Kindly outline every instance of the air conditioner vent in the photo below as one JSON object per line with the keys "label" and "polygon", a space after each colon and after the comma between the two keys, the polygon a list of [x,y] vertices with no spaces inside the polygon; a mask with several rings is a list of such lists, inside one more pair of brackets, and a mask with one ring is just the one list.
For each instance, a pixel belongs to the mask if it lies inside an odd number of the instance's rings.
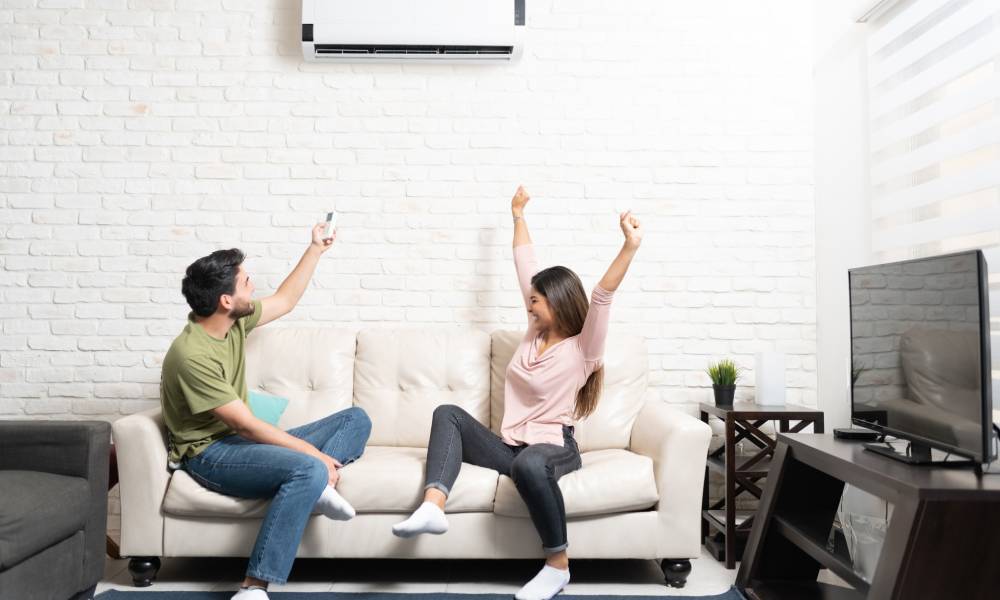
{"label": "air conditioner vent", "polygon": [[437,45],[433,46],[417,45],[358,45],[336,44],[315,44],[315,52],[318,57],[331,57],[340,55],[361,56],[421,56],[431,57],[436,56],[481,56],[499,57],[513,54],[513,46],[459,46]]}

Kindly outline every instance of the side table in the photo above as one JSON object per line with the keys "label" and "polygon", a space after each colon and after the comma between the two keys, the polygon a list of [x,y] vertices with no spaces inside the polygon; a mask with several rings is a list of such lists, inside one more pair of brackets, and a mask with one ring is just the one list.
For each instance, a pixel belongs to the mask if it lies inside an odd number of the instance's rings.
{"label": "side table", "polygon": [[[701,421],[708,423],[712,415],[725,423],[724,444],[709,454],[706,466],[703,493],[702,533],[706,548],[719,560],[725,559],[726,569],[733,569],[752,528],[755,511],[736,511],[736,498],[746,492],[759,500],[764,494],[758,482],[768,474],[776,446],[775,439],[761,430],[768,421],[776,421],[780,433],[798,433],[812,424],[814,433],[824,433],[824,419],[822,411],[797,405],[759,405],[755,403],[737,402],[730,406],[717,406],[712,403],[699,403]],[[710,469],[723,475],[725,489],[723,497],[710,504],[708,486]],[[736,453],[737,444],[744,439],[757,447],[756,453],[741,462]]]}

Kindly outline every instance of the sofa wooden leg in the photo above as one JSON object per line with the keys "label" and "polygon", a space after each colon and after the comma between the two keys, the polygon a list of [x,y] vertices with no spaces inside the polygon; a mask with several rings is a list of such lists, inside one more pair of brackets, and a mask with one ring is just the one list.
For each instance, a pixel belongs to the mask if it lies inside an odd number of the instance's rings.
{"label": "sofa wooden leg", "polygon": [[160,557],[135,557],[130,559],[128,569],[130,573],[135,587],[147,587],[153,584],[161,565]]}
{"label": "sofa wooden leg", "polygon": [[691,564],[689,559],[664,559],[661,563],[661,568],[663,572],[667,585],[674,588],[684,588],[687,578],[691,571]]}

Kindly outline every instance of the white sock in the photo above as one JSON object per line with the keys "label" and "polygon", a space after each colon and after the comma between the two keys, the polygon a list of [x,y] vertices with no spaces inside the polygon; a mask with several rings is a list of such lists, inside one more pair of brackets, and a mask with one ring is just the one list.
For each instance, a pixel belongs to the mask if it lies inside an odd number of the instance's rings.
{"label": "white sock", "polygon": [[408,538],[422,533],[443,534],[448,530],[448,523],[444,511],[432,502],[425,501],[408,519],[393,526],[392,531],[397,537]]}
{"label": "white sock", "polygon": [[549,600],[560,592],[570,582],[570,573],[568,569],[564,570],[545,565],[539,573],[519,590],[515,595],[516,600]]}
{"label": "white sock", "polygon": [[241,588],[230,600],[269,600],[266,590],[258,587],[253,587],[251,588]]}
{"label": "white sock", "polygon": [[353,518],[356,514],[355,510],[332,486],[328,485],[314,506],[314,512],[318,512],[331,519],[335,520],[344,521]]}

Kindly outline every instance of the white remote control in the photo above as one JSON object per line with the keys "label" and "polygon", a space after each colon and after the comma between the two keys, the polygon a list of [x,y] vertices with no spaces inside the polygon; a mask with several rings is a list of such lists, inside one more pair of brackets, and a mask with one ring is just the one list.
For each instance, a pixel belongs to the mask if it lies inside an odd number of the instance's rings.
{"label": "white remote control", "polygon": [[326,225],[324,230],[323,239],[326,240],[331,239],[334,235],[337,225],[337,215],[336,211],[327,212],[326,219]]}

